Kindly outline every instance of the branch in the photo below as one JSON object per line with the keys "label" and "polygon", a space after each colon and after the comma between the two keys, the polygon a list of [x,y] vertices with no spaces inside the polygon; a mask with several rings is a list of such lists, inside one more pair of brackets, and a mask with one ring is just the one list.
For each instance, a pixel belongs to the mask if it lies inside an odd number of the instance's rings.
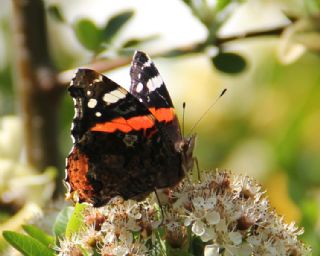
{"label": "branch", "polygon": [[[282,26],[267,30],[247,32],[242,34],[226,37],[216,38],[213,44],[218,47],[219,47],[226,43],[238,40],[251,38],[265,36],[278,36],[289,26],[287,25]],[[124,66],[129,64],[132,59],[128,57],[122,57],[112,60],[98,60],[95,62],[82,66],[87,68],[96,70],[96,71],[101,73],[110,71]],[[152,54],[151,57],[166,56],[179,55],[191,53],[199,52],[204,49],[208,45],[204,45],[201,41],[193,44],[171,50],[166,51]],[[66,87],[74,75],[76,68],[61,72],[57,77],[58,82],[61,86]]]}
{"label": "branch", "polygon": [[[101,59],[89,64],[82,66],[83,68],[87,68],[95,70],[98,72],[102,73],[108,71],[124,66],[130,63],[132,59],[131,57],[119,57],[118,59],[110,60],[105,60]],[[57,79],[59,83],[62,87],[66,87],[70,82],[77,68],[73,69],[72,69],[64,71],[58,74]]]}
{"label": "branch", "polygon": [[237,40],[252,38],[260,37],[265,36],[278,36],[282,34],[283,32],[289,25],[283,25],[285,26],[281,26],[273,28],[268,30],[264,30],[247,32],[237,35],[226,37],[217,38],[215,42],[216,45],[219,46],[223,44]]}
{"label": "branch", "polygon": [[[13,35],[15,52],[16,84],[20,103],[20,107],[23,123],[27,162],[38,170],[42,170],[48,166],[62,166],[59,160],[58,135],[58,111],[59,101],[62,95],[63,89],[57,83],[56,78],[57,74],[55,68],[53,67],[48,47],[44,5],[42,0],[24,1],[26,0],[12,0]],[[57,184],[61,183],[60,180]]]}

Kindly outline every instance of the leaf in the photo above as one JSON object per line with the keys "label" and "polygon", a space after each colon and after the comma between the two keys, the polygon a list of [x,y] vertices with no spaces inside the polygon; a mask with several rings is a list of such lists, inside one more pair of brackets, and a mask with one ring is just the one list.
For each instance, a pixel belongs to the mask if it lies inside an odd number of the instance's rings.
{"label": "leaf", "polygon": [[67,238],[70,238],[72,234],[73,234],[79,231],[83,225],[84,224],[83,219],[83,212],[87,206],[84,204],[77,203],[71,216],[66,228],[65,234]]}
{"label": "leaf", "polygon": [[149,36],[141,38],[132,38],[128,40],[123,43],[122,48],[131,48],[136,47],[141,44],[148,42],[149,42],[158,38],[160,36],[156,35],[152,35],[150,36]]}
{"label": "leaf", "polygon": [[11,231],[3,231],[3,236],[10,244],[24,255],[27,256],[54,256],[54,255],[53,251],[35,239],[29,236],[18,233]]}
{"label": "leaf", "polygon": [[48,247],[54,244],[54,237],[51,236],[46,233],[37,227],[33,225],[23,225],[22,227],[26,233],[30,236],[34,238],[47,247]]}
{"label": "leaf", "polygon": [[134,13],[134,12],[130,10],[131,11],[125,11],[111,17],[108,21],[106,25],[102,31],[102,41],[106,42],[107,43],[112,41],[112,40],[120,30],[132,17]]}
{"label": "leaf", "polygon": [[91,51],[97,52],[100,50],[101,40],[101,30],[97,27],[95,23],[89,19],[79,19],[74,25],[74,31],[79,42],[86,48]]}
{"label": "leaf", "polygon": [[225,53],[220,53],[214,57],[212,58],[212,62],[217,69],[225,73],[234,74],[236,74],[242,72],[246,67],[246,63],[245,59],[241,56],[237,54],[224,52]]}
{"label": "leaf", "polygon": [[53,226],[53,232],[55,235],[56,236],[62,236],[64,235],[70,218],[73,212],[74,208],[75,207],[65,207],[57,216],[56,220]]}
{"label": "leaf", "polygon": [[61,22],[65,22],[65,20],[60,7],[57,5],[51,5],[50,7],[49,5],[48,11],[49,15],[57,21]]}

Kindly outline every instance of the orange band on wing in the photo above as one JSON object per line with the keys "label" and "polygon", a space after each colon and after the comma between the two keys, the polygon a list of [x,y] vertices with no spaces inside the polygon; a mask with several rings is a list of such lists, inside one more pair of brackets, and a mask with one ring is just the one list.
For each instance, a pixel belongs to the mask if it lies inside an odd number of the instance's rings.
{"label": "orange band on wing", "polygon": [[129,132],[132,130],[139,130],[143,129],[145,130],[154,126],[154,120],[149,116],[135,116],[137,117],[132,117],[126,120],[126,119],[122,117],[116,118],[110,121],[103,123],[99,123],[90,129],[92,131],[97,131],[111,133],[116,131],[117,130],[121,131],[125,133]]}
{"label": "orange band on wing", "polygon": [[172,108],[157,108],[159,109],[153,108],[149,108],[149,110],[159,122],[168,122],[172,121],[175,117],[174,109]]}
{"label": "orange band on wing", "polygon": [[136,116],[138,117],[133,117],[128,119],[127,121],[128,125],[132,127],[135,130],[145,129],[145,130],[154,126],[154,121],[151,116]]}
{"label": "orange band on wing", "polygon": [[[89,166],[88,159],[86,155],[81,153],[77,147],[74,147],[67,159],[67,174],[66,181],[69,185],[68,198],[75,200],[78,195],[79,201],[82,202],[84,201],[89,203],[93,203],[92,199],[95,194],[95,191],[87,177],[88,177]],[[76,198],[74,196],[77,194]]]}

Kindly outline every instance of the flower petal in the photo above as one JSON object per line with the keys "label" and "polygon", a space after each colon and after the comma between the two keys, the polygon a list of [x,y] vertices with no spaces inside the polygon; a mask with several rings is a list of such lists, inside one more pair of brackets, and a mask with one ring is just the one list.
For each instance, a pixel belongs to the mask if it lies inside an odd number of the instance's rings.
{"label": "flower petal", "polygon": [[218,224],[220,221],[220,215],[217,211],[214,211],[207,213],[205,217],[208,223],[208,224],[213,225]]}
{"label": "flower petal", "polygon": [[198,220],[197,220],[193,223],[192,228],[192,232],[196,235],[198,236],[202,236],[204,234],[205,230],[205,225],[202,221]]}

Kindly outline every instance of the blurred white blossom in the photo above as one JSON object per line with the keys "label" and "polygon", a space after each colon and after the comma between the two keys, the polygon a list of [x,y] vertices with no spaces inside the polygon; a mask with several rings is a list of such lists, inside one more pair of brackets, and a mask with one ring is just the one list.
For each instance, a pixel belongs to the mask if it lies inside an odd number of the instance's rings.
{"label": "blurred white blossom", "polygon": [[22,206],[26,202],[33,202],[41,205],[46,202],[51,198],[54,188],[54,181],[56,174],[56,170],[53,168],[47,168],[44,172],[40,173],[36,170],[24,162],[21,156],[22,154],[23,142],[22,137],[21,120],[15,116],[5,116],[0,119],[0,203],[8,204],[12,203],[18,206]]}

